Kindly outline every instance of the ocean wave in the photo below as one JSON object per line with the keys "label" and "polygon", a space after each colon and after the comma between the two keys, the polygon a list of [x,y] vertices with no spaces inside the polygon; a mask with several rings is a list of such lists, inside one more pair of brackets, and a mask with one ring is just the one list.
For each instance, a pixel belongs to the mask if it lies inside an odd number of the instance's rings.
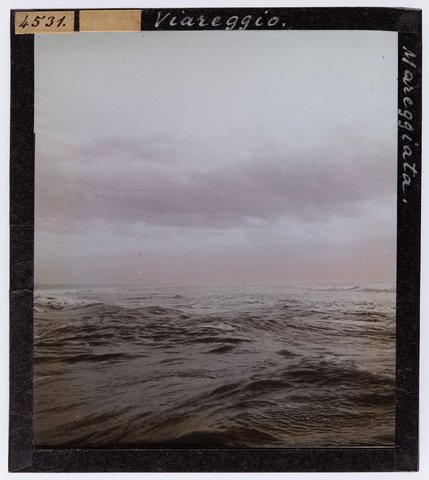
{"label": "ocean wave", "polygon": [[200,325],[199,323],[199,328],[205,328],[218,330],[227,331],[231,331],[235,330],[235,328],[228,324],[224,323],[215,323],[211,324],[205,323],[201,323]]}
{"label": "ocean wave", "polygon": [[70,309],[83,307],[94,306],[102,306],[105,304],[102,302],[95,302],[88,300],[81,300],[70,298],[58,296],[48,296],[37,294],[34,298],[35,307],[36,311],[43,311],[41,307],[50,308],[56,310]]}
{"label": "ocean wave", "polygon": [[35,297],[35,379],[34,441],[36,445],[119,445],[182,447],[239,447],[391,445],[394,440],[395,358],[395,295],[379,294],[371,286],[342,286],[343,290],[288,289],[261,287],[260,294],[253,289],[187,289],[183,287],[159,290],[110,288],[73,291],[39,290]]}
{"label": "ocean wave", "polygon": [[308,288],[315,291],[338,292],[342,292],[355,291],[373,293],[396,293],[396,286],[392,285],[327,285],[325,286],[313,286]]}
{"label": "ocean wave", "polygon": [[122,352],[117,353],[99,354],[88,354],[66,355],[64,354],[55,356],[41,355],[36,355],[34,359],[35,364],[49,363],[60,362],[70,364],[74,364],[84,362],[84,363],[88,362],[91,363],[104,362],[111,363],[128,359],[128,360],[142,357],[142,355],[133,355]]}

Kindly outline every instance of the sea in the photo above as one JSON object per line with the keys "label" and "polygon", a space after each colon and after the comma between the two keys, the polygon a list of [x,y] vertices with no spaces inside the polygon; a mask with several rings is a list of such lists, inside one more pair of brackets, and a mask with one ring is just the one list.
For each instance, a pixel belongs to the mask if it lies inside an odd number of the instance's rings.
{"label": "sea", "polygon": [[393,446],[395,441],[395,286],[382,284],[361,285],[170,287],[111,286],[46,286],[34,289],[34,445],[39,446],[177,448],[263,448]]}

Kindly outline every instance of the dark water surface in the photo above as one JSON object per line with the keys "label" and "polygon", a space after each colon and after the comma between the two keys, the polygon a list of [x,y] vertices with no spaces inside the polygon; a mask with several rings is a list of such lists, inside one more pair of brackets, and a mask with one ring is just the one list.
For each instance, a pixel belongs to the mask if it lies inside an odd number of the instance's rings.
{"label": "dark water surface", "polygon": [[395,331],[395,289],[380,285],[315,287],[171,287],[155,288],[127,287],[37,289],[35,293],[35,379],[34,444],[41,445],[107,446],[111,445],[227,447],[378,446],[394,445]]}

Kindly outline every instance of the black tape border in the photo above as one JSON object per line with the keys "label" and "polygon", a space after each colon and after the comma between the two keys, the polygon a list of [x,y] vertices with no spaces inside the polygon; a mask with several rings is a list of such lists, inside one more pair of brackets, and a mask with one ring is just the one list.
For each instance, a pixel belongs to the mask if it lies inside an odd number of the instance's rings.
{"label": "black tape border", "polygon": [[[421,166],[421,74],[422,22],[421,11],[412,9],[343,7],[339,8],[264,8],[142,9],[142,30],[224,30],[226,26],[173,26],[164,22],[155,27],[159,15],[204,17],[265,16],[265,11],[281,20],[271,29],[322,30],[382,30],[398,32],[398,102],[404,98],[403,79],[407,70],[413,72],[412,92],[407,92],[412,99],[412,133],[398,126],[397,339],[396,430],[396,444],[394,448],[276,449],[80,449],[66,448],[50,449],[34,448],[32,441],[33,393],[33,297],[34,223],[34,167],[35,143],[33,127],[34,111],[34,35],[15,35],[14,15],[17,10],[11,11],[11,101],[10,160],[10,377],[9,471],[22,472],[359,472],[416,471],[418,467],[419,331]],[[417,173],[406,187],[406,203],[401,194],[403,190],[405,160],[416,168]],[[408,133],[412,139],[412,157],[403,155],[407,139],[401,136]],[[79,10],[75,10],[75,31],[79,31]],[[404,47],[416,57],[404,56]],[[63,11],[67,9],[44,9],[44,11]],[[269,27],[249,27],[261,30]],[[413,61],[414,68],[405,59]]]}

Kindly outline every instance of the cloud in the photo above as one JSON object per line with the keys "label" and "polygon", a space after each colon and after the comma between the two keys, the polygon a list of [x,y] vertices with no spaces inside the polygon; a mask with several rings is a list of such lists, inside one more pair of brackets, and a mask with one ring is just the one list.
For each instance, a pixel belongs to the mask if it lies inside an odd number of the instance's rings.
{"label": "cloud", "polygon": [[272,223],[284,217],[294,218],[305,222],[326,221],[335,216],[353,217],[371,214],[369,208],[387,203],[394,204],[395,160],[396,144],[392,141],[370,143],[357,135],[353,142],[339,142],[321,146],[315,145],[292,151],[285,145],[266,145],[262,148],[246,148],[245,144],[225,141],[221,147],[215,145],[211,148],[180,143],[177,139],[111,139],[76,149],[70,159],[47,159],[40,161],[36,178],[38,215],[43,222],[40,229],[49,222],[59,231],[63,228],[67,231],[84,223],[98,220],[122,224],[132,222],[175,226],[228,228],[251,226],[253,218]]}
{"label": "cloud", "polygon": [[390,257],[395,248],[396,211],[396,108],[397,34],[387,32],[251,32],[181,32],[145,32],[141,34],[88,34],[36,37],[36,275],[56,281],[109,282],[192,282],[235,282],[239,276],[264,282],[292,280],[330,271],[332,277],[392,275]]}

